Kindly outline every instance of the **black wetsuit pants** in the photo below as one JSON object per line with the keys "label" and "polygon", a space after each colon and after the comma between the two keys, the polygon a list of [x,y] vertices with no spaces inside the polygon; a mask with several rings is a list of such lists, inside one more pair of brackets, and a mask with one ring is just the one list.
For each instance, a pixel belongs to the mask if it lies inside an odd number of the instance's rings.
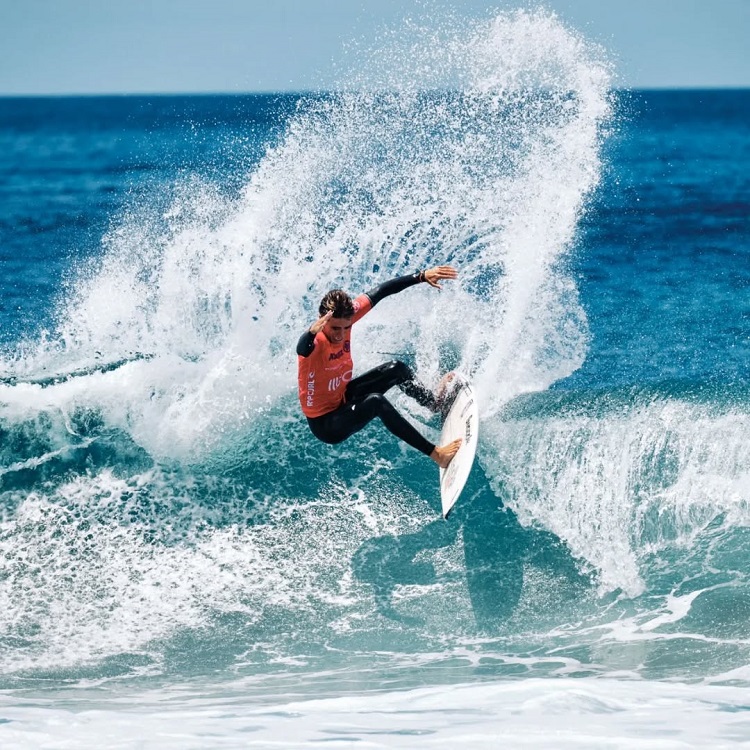
{"label": "black wetsuit pants", "polygon": [[388,430],[413,447],[429,456],[435,447],[418,432],[392,405],[383,394],[393,386],[398,386],[402,391],[422,405],[434,411],[438,411],[438,404],[432,392],[415,380],[414,375],[407,365],[399,361],[389,361],[350,381],[345,392],[345,403],[333,411],[316,418],[308,418],[310,429],[317,438],[329,444],[340,443],[363,428],[375,418],[379,417]]}

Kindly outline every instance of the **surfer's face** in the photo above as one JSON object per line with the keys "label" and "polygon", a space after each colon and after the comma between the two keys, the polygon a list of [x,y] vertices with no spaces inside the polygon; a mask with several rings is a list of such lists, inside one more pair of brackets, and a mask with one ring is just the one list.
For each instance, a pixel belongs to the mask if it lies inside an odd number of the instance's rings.
{"label": "surfer's face", "polygon": [[328,321],[323,329],[323,331],[327,338],[333,343],[341,343],[344,339],[348,330],[352,327],[352,318],[341,318],[331,317]]}

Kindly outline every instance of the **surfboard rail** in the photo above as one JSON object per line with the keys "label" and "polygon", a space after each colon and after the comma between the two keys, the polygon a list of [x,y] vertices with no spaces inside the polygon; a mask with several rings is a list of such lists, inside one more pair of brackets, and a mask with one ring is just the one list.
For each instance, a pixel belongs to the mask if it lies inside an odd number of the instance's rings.
{"label": "surfboard rail", "polygon": [[457,374],[452,396],[453,402],[445,417],[440,437],[440,445],[444,445],[458,438],[462,438],[462,444],[448,467],[440,470],[440,487],[442,512],[443,518],[447,518],[458,499],[468,479],[475,459],[478,435],[478,405],[475,392],[469,380],[461,374]]}

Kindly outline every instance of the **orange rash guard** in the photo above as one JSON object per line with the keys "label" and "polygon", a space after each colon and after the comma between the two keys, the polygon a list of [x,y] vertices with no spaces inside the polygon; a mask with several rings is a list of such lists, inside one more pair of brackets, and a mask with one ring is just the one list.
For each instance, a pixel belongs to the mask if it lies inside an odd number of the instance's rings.
{"label": "orange rash guard", "polygon": [[[341,344],[332,344],[322,331],[315,336],[313,351],[307,356],[298,355],[298,391],[302,412],[309,418],[319,417],[338,408],[344,401],[344,394],[347,384],[352,379],[353,367],[350,345],[352,328],[348,328]],[[352,320],[353,325],[372,309],[372,302],[368,294],[361,294],[353,302],[355,311]]]}

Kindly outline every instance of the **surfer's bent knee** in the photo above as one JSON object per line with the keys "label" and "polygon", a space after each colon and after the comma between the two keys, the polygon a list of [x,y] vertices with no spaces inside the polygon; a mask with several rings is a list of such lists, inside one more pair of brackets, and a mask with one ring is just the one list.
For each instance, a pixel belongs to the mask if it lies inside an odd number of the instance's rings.
{"label": "surfer's bent knee", "polygon": [[388,401],[384,395],[379,393],[371,393],[362,398],[357,407],[370,413],[374,416],[380,414],[384,406],[389,405]]}
{"label": "surfer's bent knee", "polygon": [[414,374],[410,368],[403,361],[397,360],[392,360],[384,364],[384,368],[388,368],[399,381],[411,380],[414,379]]}

